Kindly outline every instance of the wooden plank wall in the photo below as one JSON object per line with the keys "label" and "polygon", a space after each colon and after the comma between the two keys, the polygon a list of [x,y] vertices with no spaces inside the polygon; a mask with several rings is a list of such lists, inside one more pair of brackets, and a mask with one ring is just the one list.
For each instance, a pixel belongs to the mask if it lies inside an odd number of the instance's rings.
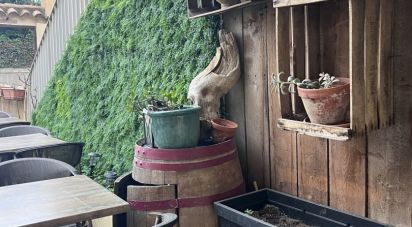
{"label": "wooden plank wall", "polygon": [[[318,11],[301,6],[290,9],[286,8],[274,9],[270,0],[267,4],[233,11],[222,16],[223,27],[235,34],[241,51],[242,71],[242,79],[226,98],[227,109],[230,117],[239,124],[237,138],[244,175],[250,190],[254,180],[261,187],[269,187],[334,207],[341,210],[368,217],[399,226],[412,226],[412,99],[406,97],[412,97],[412,51],[412,13],[412,0],[395,0],[394,12],[387,8],[388,0],[379,0],[384,14],[396,16],[381,21],[377,24],[366,23],[358,18],[347,18],[348,10],[361,11],[370,4],[359,0],[348,0],[349,8],[334,4],[330,6],[343,10],[342,14],[328,14],[331,8],[323,7]],[[307,78],[321,71],[330,71],[346,77],[357,74],[363,74],[363,68],[359,68],[356,62],[364,61],[364,48],[357,48],[355,52],[344,52],[351,45],[363,45],[364,36],[363,32],[355,34],[356,39],[349,39],[349,32],[356,32],[359,27],[368,26],[372,29],[381,26],[388,30],[390,21],[394,21],[394,29],[393,78],[395,82],[395,89],[387,88],[385,92],[395,92],[395,125],[385,129],[358,135],[346,142],[339,142],[323,139],[319,139],[279,130],[276,126],[277,119],[282,116],[278,95],[271,88],[272,76],[280,72],[304,72]],[[301,61],[301,54],[305,52],[305,48],[311,48],[306,44],[319,45],[321,41],[319,57],[308,57],[304,69],[297,65],[290,64],[290,59]],[[318,27],[319,33],[312,34],[307,32],[302,35],[313,38],[302,39],[300,30],[312,25],[319,20],[323,21]],[[389,70],[393,65],[385,65],[381,69],[370,62],[370,67],[366,69],[368,73],[382,73]],[[390,51],[387,45],[388,41],[386,37],[380,37],[369,45],[383,45],[386,51]],[[292,27],[288,21],[276,20],[279,15],[291,17]],[[334,54],[334,58],[323,58],[324,51]],[[328,32],[333,30],[348,34],[343,36]],[[386,86],[390,81],[379,81],[377,86]],[[383,108],[372,100],[371,108]],[[359,100],[353,100],[354,105],[365,105]],[[288,48],[290,39],[293,48]],[[373,7],[365,12],[377,10]],[[378,112],[369,114],[387,114]],[[352,55],[353,62],[348,61]],[[383,100],[383,104],[391,101]]]}
{"label": "wooden plank wall", "polygon": [[0,111],[8,112],[10,114],[14,117],[16,117],[22,119],[26,119],[25,109],[25,105],[24,101],[8,100],[6,100],[2,97],[0,97]]}

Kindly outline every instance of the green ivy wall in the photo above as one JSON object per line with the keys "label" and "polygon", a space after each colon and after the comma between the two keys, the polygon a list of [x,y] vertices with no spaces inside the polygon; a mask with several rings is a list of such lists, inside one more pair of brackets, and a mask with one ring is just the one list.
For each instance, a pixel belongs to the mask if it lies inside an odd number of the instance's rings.
{"label": "green ivy wall", "polygon": [[30,68],[34,55],[35,49],[34,29],[24,28],[0,28],[0,68]]}
{"label": "green ivy wall", "polygon": [[187,88],[192,78],[205,68],[213,56],[217,45],[218,18],[211,18],[191,20],[187,18],[185,0],[141,0],[137,1],[123,0],[93,0],[82,17],[60,62],[55,67],[54,75],[44,95],[32,117],[34,124],[49,128],[54,136],[69,141],[82,141],[86,143],[82,166],[87,170],[87,153],[94,150],[104,155],[99,163],[97,175],[101,176],[104,171],[111,168],[120,173],[130,170],[132,165],[134,143],[143,135],[142,126],[137,113],[133,111],[136,99],[149,90],[159,91],[170,98],[182,103],[186,101]]}

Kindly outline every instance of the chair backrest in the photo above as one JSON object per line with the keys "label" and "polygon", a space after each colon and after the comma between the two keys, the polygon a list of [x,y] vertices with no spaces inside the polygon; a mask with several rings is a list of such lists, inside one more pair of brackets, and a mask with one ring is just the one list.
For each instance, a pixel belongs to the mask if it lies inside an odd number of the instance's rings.
{"label": "chair backrest", "polygon": [[51,179],[72,176],[77,174],[76,170],[71,166],[63,162],[57,160],[41,158],[26,158],[24,159],[17,159],[4,162],[0,163],[0,186],[4,186],[18,184]]}
{"label": "chair backrest", "polygon": [[80,163],[83,151],[84,143],[65,143],[56,145],[46,146],[39,148],[32,148],[21,150],[16,153],[16,157],[19,158],[40,157],[45,158],[49,158],[57,160],[62,161],[74,167],[78,166]]}
{"label": "chair backrest", "polygon": [[46,129],[41,127],[30,125],[15,125],[17,126],[12,126],[0,129],[0,137],[6,137],[22,135],[34,134],[39,133],[47,135],[50,135],[50,132]]}
{"label": "chair backrest", "polygon": [[9,118],[12,116],[10,114],[6,112],[0,111],[0,118]]}
{"label": "chair backrest", "polygon": [[9,160],[13,160],[15,156],[15,152],[1,152],[0,155],[0,162],[8,161]]}

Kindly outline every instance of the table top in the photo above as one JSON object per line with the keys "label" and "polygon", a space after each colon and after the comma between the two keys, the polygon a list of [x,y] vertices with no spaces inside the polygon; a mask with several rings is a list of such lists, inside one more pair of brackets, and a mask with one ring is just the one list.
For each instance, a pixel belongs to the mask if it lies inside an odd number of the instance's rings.
{"label": "table top", "polygon": [[17,125],[27,125],[31,123],[17,118],[12,117],[10,118],[0,118],[0,129],[6,127]]}
{"label": "table top", "polygon": [[12,151],[16,151],[21,149],[30,148],[36,148],[51,145],[55,145],[67,143],[65,141],[42,134],[30,134],[28,135],[15,136],[7,137],[1,137],[0,140],[0,154],[1,152]]}
{"label": "table top", "polygon": [[0,226],[59,226],[112,215],[127,212],[129,208],[129,204],[86,176],[80,175],[75,176],[15,185],[0,187],[0,218]]}

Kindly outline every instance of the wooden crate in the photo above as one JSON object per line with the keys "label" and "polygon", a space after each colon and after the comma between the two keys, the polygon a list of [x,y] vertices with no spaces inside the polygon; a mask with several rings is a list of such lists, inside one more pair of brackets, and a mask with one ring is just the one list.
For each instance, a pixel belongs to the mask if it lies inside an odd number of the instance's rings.
{"label": "wooden crate", "polygon": [[242,8],[259,4],[263,4],[267,2],[264,0],[239,0],[239,3],[228,7],[222,8],[220,4],[215,0],[187,0],[187,2],[188,14],[189,18],[198,18],[198,17],[214,15],[223,13],[232,10]]}
{"label": "wooden crate", "polygon": [[295,94],[278,96],[281,104],[282,118],[278,120],[278,127],[285,130],[296,131],[302,134],[324,138],[344,141],[349,140],[353,134],[364,134],[366,130],[373,130],[383,128],[393,124],[392,44],[393,2],[388,0],[378,2],[371,0],[332,0],[328,1],[310,0],[274,0],[274,6],[276,10],[276,74],[283,72],[302,79],[315,79],[320,72],[325,72],[344,77],[349,77],[351,82],[350,121],[350,128],[321,125],[298,121],[296,117],[304,113],[301,99]]}

